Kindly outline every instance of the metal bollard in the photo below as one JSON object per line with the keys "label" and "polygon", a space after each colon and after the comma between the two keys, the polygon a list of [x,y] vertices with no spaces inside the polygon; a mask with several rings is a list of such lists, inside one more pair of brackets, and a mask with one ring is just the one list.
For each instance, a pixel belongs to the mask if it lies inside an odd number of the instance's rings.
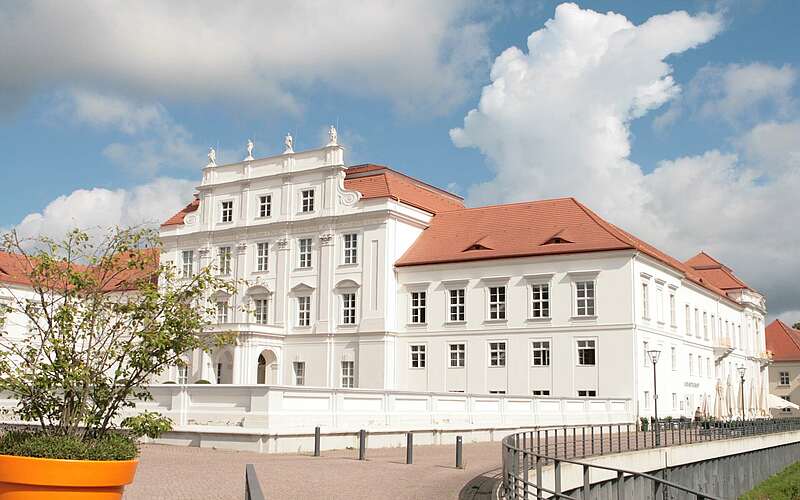
{"label": "metal bollard", "polygon": [[463,447],[462,436],[456,436],[456,468],[463,469]]}
{"label": "metal bollard", "polygon": [[321,430],[319,426],[317,426],[316,428],[315,426],[314,445],[314,456],[318,458],[321,454]]}
{"label": "metal bollard", "polygon": [[407,447],[406,460],[406,464],[413,464],[413,432],[407,432],[407,442],[406,449]]}
{"label": "metal bollard", "polygon": [[359,451],[358,460],[366,460],[366,431],[362,428],[359,432]]}

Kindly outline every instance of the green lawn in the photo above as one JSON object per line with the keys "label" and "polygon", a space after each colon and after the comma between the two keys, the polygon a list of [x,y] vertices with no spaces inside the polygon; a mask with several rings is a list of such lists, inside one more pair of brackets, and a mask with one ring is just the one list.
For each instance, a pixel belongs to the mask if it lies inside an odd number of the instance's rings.
{"label": "green lawn", "polygon": [[782,471],[766,480],[750,491],[741,496],[739,500],[795,500],[800,499],[800,462],[796,462]]}

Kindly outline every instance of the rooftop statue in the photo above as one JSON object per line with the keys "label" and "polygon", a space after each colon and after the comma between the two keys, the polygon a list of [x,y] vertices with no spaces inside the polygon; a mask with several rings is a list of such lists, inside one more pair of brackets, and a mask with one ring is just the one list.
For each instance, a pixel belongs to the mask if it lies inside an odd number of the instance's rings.
{"label": "rooftop statue", "polygon": [[208,165],[211,166],[215,166],[216,164],[216,152],[214,148],[210,146],[207,156],[209,161]]}
{"label": "rooftop statue", "polygon": [[291,153],[293,153],[293,139],[291,134],[289,133],[288,132],[285,138],[284,143],[286,147],[284,154]]}
{"label": "rooftop statue", "polygon": [[329,129],[329,142],[326,146],[334,146],[338,145],[338,136],[336,128],[332,125],[331,125]]}
{"label": "rooftop statue", "polygon": [[253,140],[249,139],[248,138],[247,145],[247,156],[245,159],[245,161],[253,160],[254,159],[252,154],[254,146]]}

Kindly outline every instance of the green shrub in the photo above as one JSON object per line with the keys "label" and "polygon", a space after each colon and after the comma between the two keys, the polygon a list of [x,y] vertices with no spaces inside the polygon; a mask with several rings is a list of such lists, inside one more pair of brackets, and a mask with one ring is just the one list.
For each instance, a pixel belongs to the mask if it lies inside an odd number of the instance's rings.
{"label": "green shrub", "polygon": [[132,436],[116,432],[110,432],[98,439],[82,439],[77,436],[51,434],[41,430],[33,431],[10,430],[0,434],[0,454],[7,455],[57,459],[82,460],[130,460],[136,458],[138,450],[136,441]]}
{"label": "green shrub", "polygon": [[641,431],[646,432],[648,431],[649,427],[649,419],[646,417],[640,417],[641,425]]}
{"label": "green shrub", "polygon": [[203,379],[200,379],[194,382],[196,384],[210,384],[212,383],[207,380]]}

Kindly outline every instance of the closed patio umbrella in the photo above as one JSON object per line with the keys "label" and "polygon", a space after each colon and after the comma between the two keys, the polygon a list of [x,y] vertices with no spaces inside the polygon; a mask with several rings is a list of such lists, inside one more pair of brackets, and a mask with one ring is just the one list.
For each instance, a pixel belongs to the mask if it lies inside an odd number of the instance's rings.
{"label": "closed patio umbrella", "polygon": [[723,411],[723,401],[724,397],[722,384],[718,379],[716,386],[716,394],[714,406],[714,417],[720,421],[723,417],[722,413]]}

